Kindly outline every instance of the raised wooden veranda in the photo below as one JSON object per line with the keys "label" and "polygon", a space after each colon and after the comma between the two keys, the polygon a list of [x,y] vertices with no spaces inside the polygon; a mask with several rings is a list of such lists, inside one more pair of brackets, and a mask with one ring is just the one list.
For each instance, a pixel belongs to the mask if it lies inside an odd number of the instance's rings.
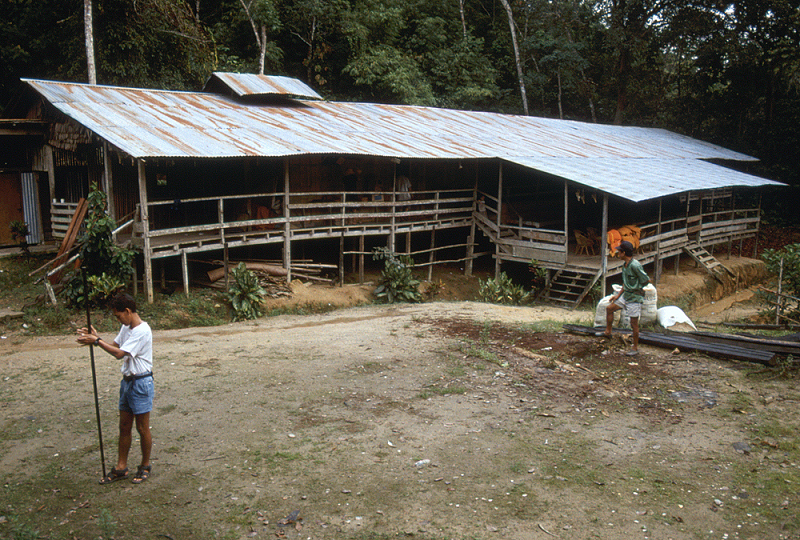
{"label": "raised wooden veranda", "polygon": [[[497,275],[503,262],[535,263],[549,270],[549,285],[544,298],[573,307],[578,305],[599,279],[605,288],[605,279],[621,273],[621,260],[603,256],[605,244],[593,255],[577,255],[571,238],[568,215],[559,226],[531,221],[504,222],[497,213],[502,202],[475,189],[414,192],[413,199],[401,201],[397,192],[338,192],[266,193],[148,202],[144,212],[138,206],[133,225],[132,242],[145,253],[145,285],[148,298],[152,297],[152,260],[168,257],[181,257],[185,291],[189,289],[188,256],[198,252],[223,251],[226,262],[229,248],[270,244],[282,244],[284,266],[291,276],[292,246],[299,242],[315,239],[340,239],[340,269],[346,254],[358,256],[360,277],[363,281],[365,237],[386,237],[389,250],[408,253],[416,258],[416,265],[431,268],[434,264],[465,262],[465,273],[470,274],[473,259],[490,254],[495,258]],[[704,251],[717,245],[733,243],[757,235],[760,209],[737,209],[656,221],[641,225],[642,239],[637,258],[645,265],[653,264],[655,280],[661,272],[661,260],[687,253],[695,245]],[[276,199],[281,200],[282,215],[263,218],[253,218],[234,211],[244,206],[255,207]],[[463,243],[436,246],[435,231],[460,228],[468,230]],[[411,233],[430,232],[430,248],[411,253]],[[494,252],[476,253],[476,230],[482,232],[494,247]],[[438,250],[464,249],[464,257],[442,261],[436,257]],[[359,250],[344,251],[344,238],[359,238]],[[406,234],[406,249],[397,249],[397,238]],[[159,226],[159,223],[173,223],[178,219],[185,222],[179,226]]]}

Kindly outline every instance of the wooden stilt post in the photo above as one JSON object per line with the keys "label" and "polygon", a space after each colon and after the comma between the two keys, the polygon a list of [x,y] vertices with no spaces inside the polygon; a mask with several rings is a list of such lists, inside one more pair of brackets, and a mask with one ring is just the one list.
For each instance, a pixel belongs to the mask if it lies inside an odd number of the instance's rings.
{"label": "wooden stilt post", "polygon": [[757,212],[757,222],[754,240],[753,254],[752,258],[757,258],[758,248],[758,239],[760,228],[761,203],[762,202],[761,195],[759,195],[759,200]]}
{"label": "wooden stilt post", "polygon": [[474,214],[477,210],[477,198],[478,186],[477,171],[478,169],[476,164],[476,176],[475,185],[473,191],[472,216],[470,222],[470,231],[467,240],[465,270],[465,276],[471,276],[473,269],[474,247],[476,226]]}
{"label": "wooden stilt post", "polygon": [[283,263],[284,267],[287,271],[286,279],[287,283],[291,283],[292,276],[291,271],[291,226],[290,219],[291,215],[289,206],[290,200],[290,187],[289,164],[288,158],[284,160],[284,183],[283,210],[285,222],[284,227],[284,236]]}
{"label": "wooden stilt post", "polygon": [[188,264],[187,255],[185,250],[181,250],[181,260],[184,290],[185,295],[189,296],[190,289],[190,285],[188,269]]}
{"label": "wooden stilt post", "polygon": [[435,226],[431,229],[430,248],[431,250],[429,255],[428,278],[427,276],[428,281],[432,281],[432,276],[433,266],[435,259],[435,237],[436,231]]}
{"label": "wooden stilt post", "polygon": [[[731,222],[735,222],[735,198],[733,188],[731,190]],[[733,237],[732,233],[729,239],[728,246],[728,250],[726,259],[730,259],[732,254]]]}
{"label": "wooden stilt post", "polygon": [[604,192],[603,199],[602,219],[601,228],[600,249],[602,274],[601,283],[601,297],[606,297],[606,291],[607,264],[608,254],[608,194]]}
{"label": "wooden stilt post", "polygon": [[106,194],[108,209],[108,215],[116,224],[117,217],[113,189],[112,164],[110,154],[110,148],[108,143],[104,142],[102,147],[103,153],[103,164],[104,168],[103,181],[103,190]]}
{"label": "wooden stilt post", "polygon": [[223,247],[223,265],[225,286],[225,290],[228,291],[230,288],[230,282],[229,275],[230,277],[229,266],[229,257],[228,244],[224,242]]}
{"label": "wooden stilt post", "polygon": [[569,198],[568,183],[566,179],[564,182],[564,231],[565,235],[564,240],[565,257],[565,261],[568,261],[569,255],[569,249],[568,216],[568,206]]}
{"label": "wooden stilt post", "polygon": [[364,283],[365,259],[364,250],[365,252],[365,237],[362,233],[359,237],[359,283],[362,284]]}
{"label": "wooden stilt post", "polygon": [[495,280],[499,280],[501,269],[500,249],[501,233],[500,229],[502,222],[502,207],[503,175],[503,164],[499,162],[498,181],[497,214],[496,219],[498,232],[497,233],[497,241],[495,245]]}
{"label": "wooden stilt post", "polygon": [[396,210],[396,205],[397,197],[396,199],[397,177],[397,164],[395,160],[393,167],[393,176],[391,206],[390,229],[388,243],[388,248],[391,253],[396,253],[395,248],[396,222],[396,218],[395,214]]}
{"label": "wooden stilt post", "polygon": [[153,280],[152,257],[149,230],[149,216],[147,190],[146,182],[145,165],[144,160],[137,160],[138,183],[140,204],[140,213],[142,229],[143,241],[144,271],[144,284],[146,299],[148,303],[153,303],[154,299]]}
{"label": "wooden stilt post", "polygon": [[656,246],[656,253],[654,261],[654,283],[657,284],[660,278],[662,267],[662,263],[660,255],[660,246],[661,240],[660,238],[662,230],[662,198],[659,198],[658,205],[658,219],[656,233],[657,237]]}
{"label": "wooden stilt post", "polygon": [[339,261],[339,285],[343,286],[344,282],[344,278],[345,272],[344,263],[345,255],[344,257],[345,243],[345,234],[343,230],[340,237],[340,243],[339,250],[340,248]]}

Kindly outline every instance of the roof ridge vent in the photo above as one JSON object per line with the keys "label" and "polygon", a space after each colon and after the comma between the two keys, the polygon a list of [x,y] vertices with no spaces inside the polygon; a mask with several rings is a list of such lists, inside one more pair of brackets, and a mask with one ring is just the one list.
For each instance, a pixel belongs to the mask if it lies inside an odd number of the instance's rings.
{"label": "roof ridge vent", "polygon": [[280,96],[288,98],[322,100],[323,98],[304,82],[294,78],[282,76],[237,73],[214,72],[204,86],[203,92],[227,94],[241,98],[253,97]]}

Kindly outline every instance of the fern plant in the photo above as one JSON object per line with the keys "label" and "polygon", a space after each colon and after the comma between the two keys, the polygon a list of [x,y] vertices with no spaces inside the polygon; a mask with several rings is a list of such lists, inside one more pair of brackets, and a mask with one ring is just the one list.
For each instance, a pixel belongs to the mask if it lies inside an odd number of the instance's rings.
{"label": "fern plant", "polygon": [[242,261],[232,272],[232,283],[227,293],[227,297],[233,310],[233,320],[236,321],[256,319],[264,314],[264,297],[266,292],[260,284],[256,275],[252,271],[248,270]]}
{"label": "fern plant", "polygon": [[409,302],[413,303],[420,302],[422,297],[419,287],[421,282],[413,276],[413,259],[407,255],[398,256],[386,248],[376,248],[373,252],[373,260],[379,260],[384,259],[385,261],[381,284],[375,289],[374,294],[381,300],[389,303],[400,302]]}

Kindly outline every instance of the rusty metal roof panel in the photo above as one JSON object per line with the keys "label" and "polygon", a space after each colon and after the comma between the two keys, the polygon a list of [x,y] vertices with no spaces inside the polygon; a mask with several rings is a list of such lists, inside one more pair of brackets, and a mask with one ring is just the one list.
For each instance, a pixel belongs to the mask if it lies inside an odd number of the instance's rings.
{"label": "rusty metal roof panel", "polygon": [[[606,186],[604,190],[636,201],[656,197],[664,191],[684,190],[681,182],[670,188],[670,172],[689,175],[686,161],[703,159],[754,160],[749,156],[661,129],[615,126],[523,116],[411,106],[301,100],[277,104],[243,103],[234,98],[207,92],[177,92],[33,80],[26,80],[42,97],[66,115],[134,158],[164,158],[279,157],[310,154],[345,154],[408,158],[440,158],[445,159],[502,158],[589,185]],[[249,87],[241,81],[249,78],[238,74],[228,81],[242,83],[241,92],[258,91],[261,80]],[[634,178],[645,192],[630,194],[630,178]],[[649,176],[663,187],[647,185],[638,179]],[[591,175],[602,166],[603,177]],[[720,168],[728,176],[735,172]],[[214,75],[227,80],[226,73]]]}
{"label": "rusty metal roof panel", "polygon": [[783,184],[701,160],[694,159],[634,158],[511,158],[507,160],[523,166],[545,172],[631,201],[638,202],[694,190],[705,190],[727,187],[757,187]]}
{"label": "rusty metal roof panel", "polygon": [[310,87],[298,79],[281,76],[271,76],[254,74],[230,73],[215,72],[211,76],[209,83],[214,79],[218,80],[238,96],[269,95],[279,95],[319,100],[324,99]]}

